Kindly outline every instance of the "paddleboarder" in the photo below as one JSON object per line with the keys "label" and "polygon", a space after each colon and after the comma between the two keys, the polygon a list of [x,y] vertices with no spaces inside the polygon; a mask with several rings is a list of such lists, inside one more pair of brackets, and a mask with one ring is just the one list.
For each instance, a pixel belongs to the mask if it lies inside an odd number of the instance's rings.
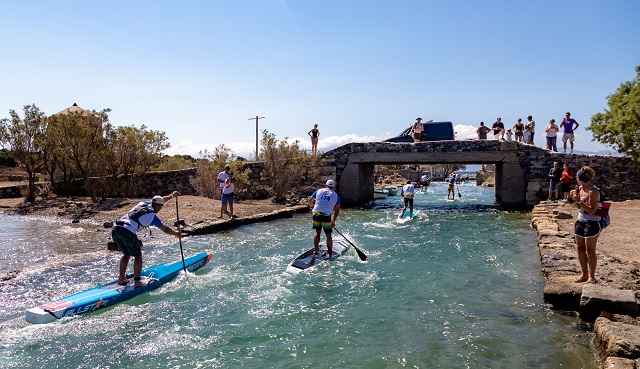
{"label": "paddleboarder", "polygon": [[415,193],[415,187],[412,183],[411,180],[407,180],[406,184],[402,188],[401,195],[404,199],[404,206],[398,218],[403,218],[406,210],[408,205],[410,209],[409,219],[413,219],[413,200]]}
{"label": "paddleboarder", "polygon": [[120,261],[118,284],[124,286],[130,282],[126,277],[126,272],[130,257],[134,256],[134,287],[140,287],[145,284],[141,279],[140,275],[143,263],[141,248],[142,242],[137,238],[137,233],[145,227],[154,226],[158,228],[165,233],[181,238],[181,232],[172,229],[164,224],[156,214],[164,207],[165,202],[181,194],[177,191],[173,191],[170,195],[164,196],[154,196],[151,201],[142,201],[135,206],[125,215],[115,222],[112,231],[112,237],[119,249],[123,254]]}
{"label": "paddleboarder", "polygon": [[313,193],[309,199],[309,205],[312,209],[312,227],[315,231],[314,240],[314,255],[318,254],[321,235],[322,229],[325,234],[328,253],[327,257],[331,259],[333,242],[332,237],[332,231],[340,210],[340,196],[334,191],[335,185],[335,181],[330,179],[326,181],[325,187],[317,190]]}

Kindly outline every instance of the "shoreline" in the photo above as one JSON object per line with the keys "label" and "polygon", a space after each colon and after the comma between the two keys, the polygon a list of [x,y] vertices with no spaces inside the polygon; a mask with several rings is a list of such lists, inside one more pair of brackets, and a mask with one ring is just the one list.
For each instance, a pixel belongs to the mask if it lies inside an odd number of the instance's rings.
{"label": "shoreline", "polygon": [[544,301],[552,305],[554,309],[577,311],[581,320],[593,324],[594,342],[598,356],[606,368],[639,368],[640,348],[640,324],[638,299],[640,284],[640,244],[638,240],[640,229],[633,226],[640,211],[640,199],[612,203],[610,213],[612,224],[601,232],[596,249],[598,264],[596,271],[597,284],[575,283],[576,278],[581,275],[573,235],[573,227],[578,211],[573,205],[560,202],[543,201],[532,209],[532,224],[538,235],[538,247],[542,272],[546,280],[543,296]]}

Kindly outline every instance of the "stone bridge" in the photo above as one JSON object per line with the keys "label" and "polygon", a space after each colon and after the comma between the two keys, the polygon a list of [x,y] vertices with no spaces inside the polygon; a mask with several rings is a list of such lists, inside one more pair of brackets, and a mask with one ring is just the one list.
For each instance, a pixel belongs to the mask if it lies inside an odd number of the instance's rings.
{"label": "stone bridge", "polygon": [[640,177],[640,167],[629,158],[612,156],[570,154],[553,152],[533,146],[515,142],[501,142],[494,140],[468,140],[464,141],[434,141],[415,143],[388,143],[384,142],[354,143],[344,145],[328,152],[323,155],[326,165],[322,172],[325,177],[335,178],[343,207],[354,207],[365,203],[372,199],[374,187],[374,165],[379,164],[495,164],[495,199],[503,208],[520,209],[530,208],[542,200],[547,199],[549,186],[548,173],[554,162],[567,163],[575,171],[585,164],[591,166],[596,172],[596,184],[603,189],[609,199],[617,201],[639,198],[637,182]]}

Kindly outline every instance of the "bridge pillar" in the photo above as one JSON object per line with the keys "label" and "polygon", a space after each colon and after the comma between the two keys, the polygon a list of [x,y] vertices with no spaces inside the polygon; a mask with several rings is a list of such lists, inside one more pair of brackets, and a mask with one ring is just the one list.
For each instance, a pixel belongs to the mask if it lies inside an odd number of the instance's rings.
{"label": "bridge pillar", "polygon": [[506,208],[523,208],[526,204],[526,186],[524,177],[524,173],[519,163],[517,162],[502,162],[496,163],[495,186],[495,193],[496,201]]}
{"label": "bridge pillar", "polygon": [[373,198],[374,182],[374,163],[363,163],[357,164],[349,162],[341,173],[337,179],[337,188],[340,195],[341,203],[341,207],[353,207],[358,206],[367,202]]}

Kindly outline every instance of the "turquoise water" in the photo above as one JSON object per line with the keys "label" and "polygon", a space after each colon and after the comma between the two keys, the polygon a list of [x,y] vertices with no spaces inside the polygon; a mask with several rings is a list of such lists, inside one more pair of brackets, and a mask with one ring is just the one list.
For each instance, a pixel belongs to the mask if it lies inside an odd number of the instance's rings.
{"label": "turquoise water", "polygon": [[[463,184],[456,201],[447,202],[445,184],[435,182],[426,193],[416,195],[415,206],[421,213],[412,221],[398,222],[400,196],[376,201],[361,209],[342,211],[336,226],[370,257],[370,263],[361,263],[352,249],[340,258],[310,272],[292,276],[285,273],[287,263],[310,246],[312,233],[308,216],[248,226],[220,234],[184,239],[186,255],[212,249],[213,261],[195,274],[181,277],[155,291],[98,313],[35,326],[24,321],[25,309],[115,279],[119,254],[103,252],[108,233],[90,225],[71,225],[2,215],[0,275],[16,269],[24,270],[15,279],[0,284],[0,368],[280,368],[597,368],[589,334],[574,316],[551,310],[542,300],[543,284],[536,246],[536,236],[527,213],[509,213],[494,209],[492,190]],[[145,266],[178,259],[180,254],[175,239],[156,231],[144,238]]]}

